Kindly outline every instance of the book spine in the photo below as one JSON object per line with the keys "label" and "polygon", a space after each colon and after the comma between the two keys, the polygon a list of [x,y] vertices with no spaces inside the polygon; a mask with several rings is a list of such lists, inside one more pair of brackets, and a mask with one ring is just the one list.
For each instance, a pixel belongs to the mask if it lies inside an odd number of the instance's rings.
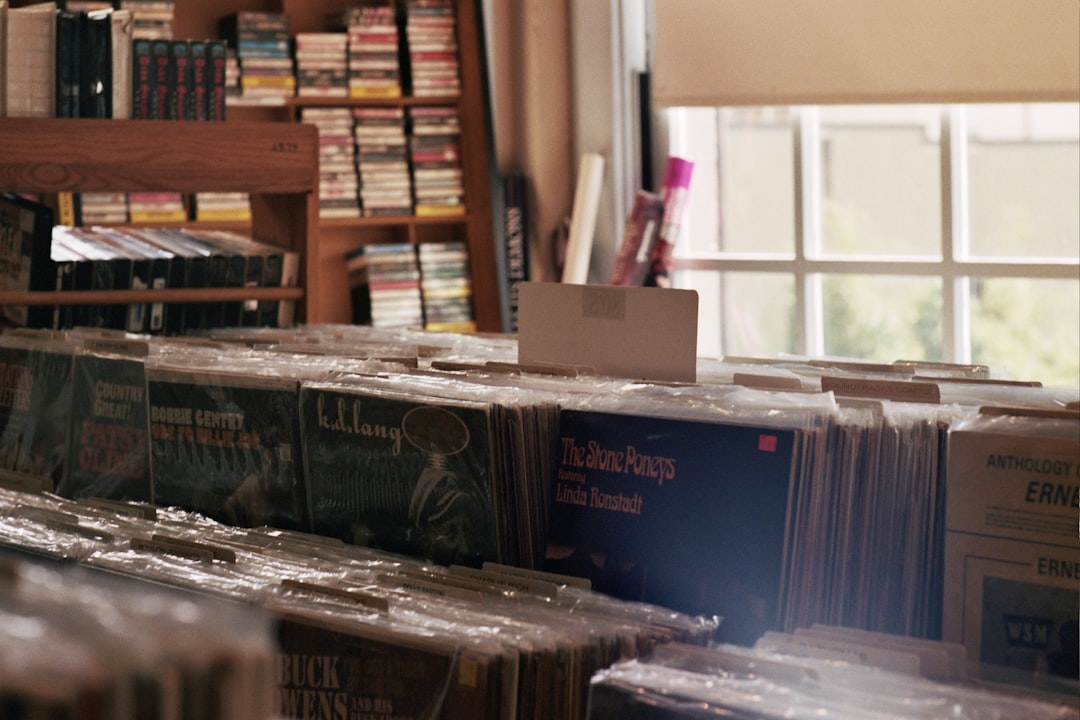
{"label": "book spine", "polygon": [[204,121],[210,119],[210,95],[212,88],[208,75],[209,71],[207,49],[207,41],[193,40],[190,44],[191,68],[191,84],[193,119]]}
{"label": "book spine", "polygon": [[[282,268],[281,287],[295,287],[299,284],[300,266],[300,253],[291,251],[284,251],[282,259]],[[295,300],[279,300],[276,321],[276,327],[283,328],[291,327],[295,324],[296,306]]]}
{"label": "book spine", "polygon": [[151,42],[152,66],[151,89],[149,107],[149,119],[166,119],[168,115],[169,100],[174,86],[175,78],[174,72],[171,68],[171,40],[158,39]]}
{"label": "book spine", "polygon": [[633,206],[625,227],[622,243],[609,280],[611,285],[631,285],[638,286],[643,284],[649,271],[651,257],[658,237],[663,213],[663,204],[658,194],[640,189],[636,194]]}
{"label": "book spine", "polygon": [[57,112],[56,97],[56,4],[44,2],[22,7],[9,7],[7,13],[6,101],[7,114],[12,117],[55,117]]}
{"label": "book spine", "polygon": [[[243,284],[246,288],[259,287],[262,283],[265,255],[254,252],[247,257]],[[258,325],[258,315],[259,302],[255,300],[247,300],[242,303],[242,310],[239,325],[247,327],[253,327]]]}
{"label": "book spine", "polygon": [[693,162],[674,156],[669,156],[665,168],[660,194],[664,207],[664,211],[658,240],[652,254],[650,270],[645,285],[670,288],[673,250],[680,229],[693,168]]}
{"label": "book spine", "polygon": [[194,120],[193,77],[189,42],[185,40],[173,40],[171,44],[171,68],[173,76],[169,89],[169,102],[167,108],[167,119],[176,120]]}
{"label": "book spine", "polygon": [[59,10],[56,16],[55,72],[56,76],[55,88],[56,94],[55,115],[60,118],[80,118],[80,68],[84,63],[81,53],[83,15],[78,12]]}
{"label": "book spine", "polygon": [[[272,251],[264,257],[262,283],[263,287],[278,287],[282,285],[284,276],[284,251]],[[279,300],[259,300],[258,305],[256,325],[263,327],[274,327],[277,323],[279,307]]]}
{"label": "book spine", "polygon": [[8,11],[7,0],[3,0],[0,4],[0,117],[5,117],[8,115],[7,106],[7,59]]}
{"label": "book spine", "polygon": [[68,191],[63,191],[56,194],[56,223],[60,225],[73,226],[81,225],[81,201],[80,194]]}
{"label": "book spine", "polygon": [[227,48],[224,41],[209,41],[207,48],[209,71],[207,75],[209,106],[208,119],[214,121],[224,121],[226,114],[225,93],[226,83]]}
{"label": "book spine", "polygon": [[80,96],[80,116],[91,118],[111,118],[112,114],[111,25],[111,18],[107,15],[83,13],[81,25],[82,35],[81,39]]}
{"label": "book spine", "polygon": [[509,173],[504,180],[504,207],[503,212],[505,255],[504,259],[507,312],[507,331],[516,332],[518,328],[519,287],[521,283],[527,281],[529,276],[529,254],[527,230],[527,195],[525,177],[520,173]]}
{"label": "book spine", "polygon": [[137,39],[132,42],[132,117],[136,119],[151,119],[151,97],[153,90],[153,60],[151,50],[151,40]]}
{"label": "book spine", "polygon": [[130,119],[132,115],[133,88],[132,47],[133,43],[131,15],[131,11],[117,9],[110,12],[110,66],[112,77],[111,117],[118,119]]}

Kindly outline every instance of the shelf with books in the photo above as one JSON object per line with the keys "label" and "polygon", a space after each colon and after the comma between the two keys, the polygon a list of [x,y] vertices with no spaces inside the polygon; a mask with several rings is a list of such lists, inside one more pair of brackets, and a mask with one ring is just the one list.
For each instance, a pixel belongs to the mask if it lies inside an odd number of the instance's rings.
{"label": "shelf with books", "polygon": [[[423,185],[420,203],[426,207],[413,210],[408,217],[348,219],[320,217],[317,204],[310,228],[330,236],[342,236],[327,246],[335,249],[327,256],[321,244],[309,258],[308,267],[322,268],[326,275],[319,275],[319,297],[309,298],[307,318],[351,322],[347,292],[335,297],[328,288],[345,287],[345,251],[367,243],[385,241],[386,234],[415,244],[427,240],[458,239],[467,243],[478,330],[502,331],[495,244],[496,226],[493,198],[493,150],[487,96],[480,0],[446,0],[445,4],[424,1],[424,13],[454,15],[448,32],[444,26],[437,31],[447,44],[445,50],[427,55],[450,56],[431,65],[428,58],[405,54],[405,49],[415,50],[407,23],[399,26],[402,85],[400,96],[334,97],[285,95],[227,100],[226,126],[255,122],[301,125],[304,110],[341,108],[357,112],[365,109],[396,108],[408,116],[418,111],[443,108],[455,111],[461,127],[454,153],[460,156],[460,169],[429,174],[415,185]],[[238,12],[278,13],[287,17],[289,37],[330,31],[333,19],[349,9],[387,4],[372,0],[223,0],[187,0],[176,4],[169,23],[169,35],[175,39],[221,39],[227,32],[221,21]],[[173,124],[156,130],[165,146],[174,144]],[[227,145],[233,130],[224,130],[220,142],[210,140],[214,148]],[[36,4],[33,0],[10,0],[10,8]],[[302,90],[302,74],[294,69],[290,79]],[[424,217],[425,210],[445,210],[451,213]],[[282,56],[273,59],[287,65],[293,59]],[[438,48],[440,41],[428,38],[423,41]],[[406,0],[398,0],[398,8],[412,7]],[[360,86],[356,93],[379,92]],[[210,135],[218,132],[218,128],[199,130]],[[216,223],[205,227],[200,220],[196,227],[220,228]],[[456,76],[445,85],[440,84],[449,75]]]}
{"label": "shelf with books", "polygon": [[174,289],[166,291],[119,290],[100,292],[7,291],[0,293],[0,305],[72,305],[154,301],[199,302],[210,300],[271,299],[297,302],[297,317],[308,322],[319,322],[327,300],[312,276],[313,263],[307,258],[318,253],[317,199],[318,175],[317,154],[318,138],[313,128],[301,124],[237,122],[229,123],[173,123],[131,120],[0,118],[0,190],[23,193],[170,191],[188,193],[207,191],[251,193],[253,238],[299,255],[301,266],[297,287],[250,289]]}
{"label": "shelf with books", "polygon": [[[463,240],[468,246],[475,315],[478,329],[485,331],[503,331],[499,300],[495,247],[495,217],[492,197],[493,155],[487,96],[480,3],[476,0],[451,0],[455,15],[457,65],[460,82],[459,92],[434,95],[410,94],[407,84],[400,97],[311,97],[297,96],[254,102],[235,97],[229,99],[227,121],[252,119],[299,123],[306,109],[400,108],[407,113],[414,108],[454,107],[460,120],[461,192],[465,202],[460,215],[421,216],[415,214],[377,218],[325,217],[317,219],[321,236],[320,257],[312,262],[320,268],[319,286],[338,289],[325,291],[332,298],[323,317],[332,322],[351,322],[351,311],[346,290],[345,253],[367,243],[406,241],[413,244],[450,239]],[[252,10],[287,14],[291,34],[327,32],[329,19],[359,4],[353,0],[230,0],[218,3],[192,1],[177,7],[176,33],[192,37],[217,35],[219,19],[233,12]]]}

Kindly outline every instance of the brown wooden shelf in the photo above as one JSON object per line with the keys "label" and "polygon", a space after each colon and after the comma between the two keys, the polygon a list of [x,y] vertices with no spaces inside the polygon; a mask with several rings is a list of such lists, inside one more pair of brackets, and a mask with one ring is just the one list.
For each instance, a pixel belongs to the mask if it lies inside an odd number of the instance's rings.
{"label": "brown wooden shelf", "polygon": [[[296,317],[306,322],[350,322],[351,304],[344,264],[344,249],[397,236],[415,243],[436,237],[444,226],[449,235],[464,240],[468,245],[475,320],[480,331],[502,331],[495,246],[496,230],[493,199],[493,156],[480,19],[480,0],[455,0],[462,91],[456,95],[389,98],[291,98],[278,104],[230,102],[224,123],[145,120],[0,119],[0,189],[23,192],[98,191],[250,192],[252,199],[253,222],[223,227],[220,223],[185,222],[167,227],[207,227],[250,231],[256,239],[302,253],[301,286],[306,289]],[[318,137],[316,127],[298,121],[300,107],[432,106],[449,105],[458,108],[465,202],[468,210],[465,216],[322,219],[318,216]],[[282,12],[289,16],[292,34],[326,30],[329,17],[356,4],[356,0],[186,0],[177,4],[174,25],[175,37],[215,37],[219,19],[239,10]],[[331,242],[322,243],[320,229],[325,230]]]}
{"label": "brown wooden shelf", "polygon": [[[253,118],[284,122],[297,122],[302,107],[371,107],[453,106],[458,110],[461,126],[462,169],[467,215],[450,217],[362,218],[317,218],[317,224],[335,239],[320,246],[323,254],[309,261],[320,268],[319,283],[327,295],[326,318],[347,323],[352,314],[341,246],[355,247],[372,242],[382,242],[398,233],[400,239],[416,242],[441,226],[453,229],[453,235],[464,240],[468,245],[474,313],[479,331],[503,331],[499,299],[499,284],[495,250],[496,232],[493,197],[493,149],[487,99],[487,81],[484,70],[484,39],[481,33],[480,0],[455,0],[460,68],[461,89],[458,94],[443,96],[404,96],[396,98],[324,98],[292,97],[276,105],[240,104],[230,105],[226,117]],[[325,31],[330,17],[357,4],[355,0],[188,0],[177,4],[175,30],[193,38],[215,32],[218,19],[238,9],[282,12],[289,16],[291,33]],[[352,241],[347,243],[341,235],[351,235]]]}
{"label": "brown wooden shelf", "polygon": [[460,98],[457,94],[443,96],[407,96],[380,98],[320,97],[306,96],[298,96],[267,102],[245,100],[241,98],[230,98],[227,102],[227,107],[294,107],[298,108],[309,107],[398,107],[458,105]]}
{"label": "brown wooden shelf", "polygon": [[470,221],[466,215],[428,216],[403,215],[390,217],[333,218],[320,218],[320,225],[324,227],[342,228],[407,227],[415,225],[428,225],[432,226],[445,225],[465,225]]}
{"label": "brown wooden shelf", "polygon": [[0,133],[0,187],[27,192],[90,191],[172,191],[188,193],[208,191],[241,191],[256,194],[306,194],[318,187],[318,138],[316,129],[302,124],[237,122],[217,123],[145,120],[5,118]]}
{"label": "brown wooden shelf", "polygon": [[299,287],[288,287],[280,288],[261,287],[257,288],[183,288],[173,289],[53,291],[0,292],[0,305],[50,306],[55,305],[101,305],[166,302],[171,303],[218,301],[227,302],[250,300],[301,300],[304,296],[304,289]]}
{"label": "brown wooden shelf", "polygon": [[250,193],[252,208],[251,232],[254,238],[300,254],[302,267],[299,288],[207,288],[140,291],[104,291],[0,293],[0,303],[16,305],[64,305],[264,299],[298,300],[297,318],[309,322],[319,322],[327,300],[318,290],[309,256],[318,254],[318,136],[315,127],[296,123],[237,122],[225,123],[135,120],[0,118],[0,190],[24,193],[170,191],[174,192],[233,191]]}

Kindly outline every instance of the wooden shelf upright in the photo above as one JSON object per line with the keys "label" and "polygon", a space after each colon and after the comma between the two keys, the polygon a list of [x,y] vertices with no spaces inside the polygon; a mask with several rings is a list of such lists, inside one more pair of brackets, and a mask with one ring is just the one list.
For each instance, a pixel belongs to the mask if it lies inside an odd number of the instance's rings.
{"label": "wooden shelf upright", "polygon": [[166,191],[188,193],[210,191],[251,193],[253,238],[301,253],[300,288],[130,290],[66,292],[0,292],[0,305],[102,304],[158,301],[171,302],[252,299],[297,300],[297,321],[319,322],[329,301],[320,290],[310,258],[318,252],[318,136],[315,127],[301,124],[245,121],[220,123],[138,120],[48,119],[2,118],[0,124],[0,190],[21,193]]}

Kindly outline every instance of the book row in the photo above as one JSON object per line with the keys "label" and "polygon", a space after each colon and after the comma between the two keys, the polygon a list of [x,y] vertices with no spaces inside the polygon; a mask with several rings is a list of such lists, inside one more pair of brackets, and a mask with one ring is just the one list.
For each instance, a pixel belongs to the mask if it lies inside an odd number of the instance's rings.
{"label": "book row", "polygon": [[361,217],[463,215],[465,206],[459,115],[456,108],[448,106],[423,107],[302,108],[300,120],[316,125],[320,138],[320,216],[336,218]]}
{"label": "book row", "polygon": [[[73,227],[54,224],[51,208],[15,195],[0,194],[0,232],[11,250],[3,281],[3,289],[40,291],[117,290],[294,286],[298,282],[299,254],[228,231],[135,228],[129,227]],[[229,325],[274,326],[293,324],[295,301],[269,300],[240,300],[225,302],[157,302],[122,304],[70,304],[23,306],[4,305],[3,317],[14,325],[58,330],[80,326],[106,328],[138,333],[175,334]],[[146,203],[170,203],[171,193],[159,199],[139,194]]]}
{"label": "book row", "polygon": [[218,120],[224,119],[226,44],[220,40],[185,40],[172,38],[172,3],[126,0],[116,3],[41,2],[14,7],[0,2],[0,116]]}
{"label": "book row", "polygon": [[238,60],[235,95],[244,101],[280,103],[291,97],[383,99],[403,97],[453,97],[460,94],[460,69],[455,10],[451,1],[409,0],[400,4],[385,0],[344,10],[328,20],[326,31],[291,34],[288,14],[271,12],[241,11],[222,18],[219,31],[234,51]]}
{"label": "book row", "polygon": [[[124,339],[83,331],[47,338],[5,334],[5,404],[0,462],[70,499],[101,497],[183,508],[231,525],[293,529],[448,565],[480,566],[487,561],[587,578],[601,593],[722,620],[714,635],[721,641],[750,646],[767,633],[825,624],[961,643],[974,661],[1026,676],[1051,674],[1055,682],[1076,683],[1076,668],[1057,661],[1071,652],[1080,600],[1075,584],[1080,425],[1076,391],[1013,385],[902,364],[885,367],[803,362],[702,361],[697,385],[665,385],[517,365],[515,339],[353,326],[215,330],[202,340],[171,338]],[[903,389],[902,399],[869,398],[880,387]],[[937,400],[912,402],[912,392],[937,387]]]}
{"label": "book row", "polygon": [[[0,666],[6,670],[0,690],[6,708],[30,709],[73,720],[196,717],[211,720],[334,717],[389,717],[414,719],[585,718],[590,677],[603,668],[671,642],[705,644],[717,622],[597,594],[579,580],[492,564],[484,568],[446,567],[271,528],[239,529],[185,512],[101,500],[69,501],[52,496],[0,490],[0,542],[8,550],[77,567],[65,571],[45,565],[15,564],[0,592],[0,615],[8,619],[0,629]],[[48,630],[30,640],[17,629],[28,623]]]}
{"label": "book row", "polygon": [[133,39],[131,50],[131,59],[133,76],[131,117],[135,119],[205,121],[221,121],[225,119],[226,107],[226,45],[224,41],[214,40],[159,39]]}
{"label": "book row", "polygon": [[402,326],[454,332],[470,332],[475,330],[467,249],[464,241],[425,242],[417,246],[406,243],[383,244],[363,246],[347,254],[346,265],[350,279],[354,322],[381,327]]}
{"label": "book row", "polygon": [[122,0],[115,2],[41,2],[10,7],[6,0],[0,6],[0,116],[65,117],[103,117],[186,120],[224,119],[227,96],[243,102],[281,104],[293,96],[339,98],[455,97],[461,89],[455,10],[451,2],[410,1],[400,4],[385,2],[348,9],[328,21],[328,31],[291,34],[287,14],[244,10],[221,17],[218,38],[173,38],[173,2]]}
{"label": "book row", "polygon": [[238,192],[203,192],[187,194],[153,192],[149,193],[97,192],[68,192],[38,197],[52,207],[57,224],[72,226],[107,224],[144,224],[198,222],[250,222],[252,218],[250,194]]}

